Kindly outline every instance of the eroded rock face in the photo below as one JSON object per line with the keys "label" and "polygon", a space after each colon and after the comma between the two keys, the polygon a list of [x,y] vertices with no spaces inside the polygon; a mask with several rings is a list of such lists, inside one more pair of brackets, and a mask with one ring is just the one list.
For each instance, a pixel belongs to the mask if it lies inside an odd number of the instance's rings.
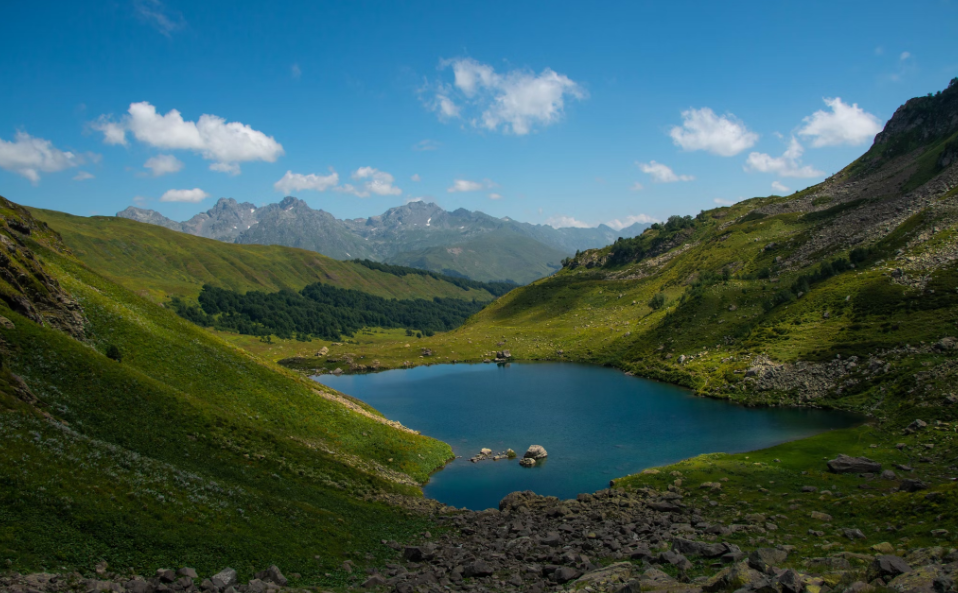
{"label": "eroded rock face", "polygon": [[28,211],[20,206],[0,197],[0,208],[10,212],[0,216],[0,298],[16,312],[39,324],[51,326],[67,333],[78,339],[83,339],[85,322],[80,305],[44,268],[39,259],[29,246],[32,240],[61,253],[69,253],[61,238],[44,223],[36,220]]}

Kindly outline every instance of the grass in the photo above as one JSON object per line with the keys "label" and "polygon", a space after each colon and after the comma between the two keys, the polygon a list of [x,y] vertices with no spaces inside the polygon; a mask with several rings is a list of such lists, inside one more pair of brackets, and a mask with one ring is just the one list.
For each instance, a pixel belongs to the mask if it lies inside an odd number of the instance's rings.
{"label": "grass", "polygon": [[335,260],[311,251],[279,246],[231,244],[177,232],[157,226],[117,217],[80,217],[50,210],[30,209],[35,217],[46,222],[60,234],[78,258],[100,274],[156,302],[166,302],[172,295],[194,300],[205,283],[242,292],[253,290],[272,292],[287,288],[297,291],[309,284],[320,282],[358,290],[386,298],[406,299],[444,297],[484,301],[494,298],[485,290],[465,290],[445,281],[427,276],[414,275],[398,276],[370,269],[353,262]]}
{"label": "grass", "polygon": [[[0,556],[14,571],[58,570],[91,573],[94,563],[105,560],[113,567],[149,574],[158,567],[192,565],[206,575],[231,564],[245,578],[275,562],[302,584],[343,587],[359,578],[341,570],[343,560],[382,564],[393,553],[379,543],[381,539],[411,540],[427,526],[423,518],[371,501],[370,496],[384,491],[421,497],[418,484],[453,454],[447,444],[376,421],[378,413],[366,407],[371,416],[356,415],[316,391],[334,392],[243,351],[181,319],[172,312],[95,273],[78,260],[26,239],[41,266],[79,301],[86,319],[85,342],[31,321],[0,304],[0,314],[12,321],[15,329],[0,328],[4,362],[0,380]],[[37,402],[26,401],[11,373],[23,378]],[[104,356],[112,345],[122,354],[122,364]]]}

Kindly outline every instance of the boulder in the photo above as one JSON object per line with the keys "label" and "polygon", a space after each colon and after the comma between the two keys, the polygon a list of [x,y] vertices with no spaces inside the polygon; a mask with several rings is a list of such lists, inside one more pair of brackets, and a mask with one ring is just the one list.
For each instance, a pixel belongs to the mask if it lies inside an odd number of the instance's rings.
{"label": "boulder", "polygon": [[266,572],[266,577],[264,580],[271,582],[284,588],[288,583],[288,581],[281,571],[276,565],[271,565]]}
{"label": "boulder", "polygon": [[536,465],[536,460],[531,458],[524,458],[519,461],[520,466],[525,467],[532,467]]}
{"label": "boulder", "polygon": [[237,571],[231,568],[226,568],[212,576],[210,580],[217,589],[222,590],[234,585],[237,584]]}
{"label": "boulder", "polygon": [[15,325],[12,321],[5,317],[0,316],[0,327],[7,329],[15,329]]}
{"label": "boulder", "polygon": [[191,579],[197,579],[198,575],[195,569],[186,567],[177,570],[176,575],[182,577],[187,577]]}
{"label": "boulder", "polygon": [[156,573],[156,577],[160,582],[165,583],[173,583],[176,579],[176,572],[171,569],[157,569]]}
{"label": "boulder", "polygon": [[718,573],[707,579],[702,585],[702,590],[708,593],[713,593],[726,590],[733,591],[748,587],[753,584],[763,580],[763,574],[751,568],[744,562],[740,562],[727,567]]}
{"label": "boulder", "polygon": [[843,529],[843,536],[851,540],[860,539],[865,539],[866,537],[864,533],[860,529],[854,528],[850,529],[846,528],[847,529]]}
{"label": "boulder", "polygon": [[364,588],[370,588],[381,587],[387,585],[387,580],[382,576],[378,574],[373,574],[360,585]]}
{"label": "boulder", "polygon": [[865,457],[851,457],[840,453],[836,459],[827,462],[828,470],[834,473],[881,473],[881,464]]}
{"label": "boulder", "polygon": [[748,556],[748,565],[754,569],[762,572],[766,572],[771,568],[784,562],[788,555],[788,551],[771,548],[759,548],[752,551]]}
{"label": "boulder", "polygon": [[576,591],[580,591],[588,588],[593,591],[618,591],[619,587],[632,579],[634,574],[634,565],[628,562],[617,562],[601,568],[587,572],[583,575],[573,584],[572,589]]}
{"label": "boulder", "polygon": [[891,555],[878,555],[868,567],[867,576],[868,581],[880,578],[887,581],[900,575],[911,571],[911,567],[899,556]]}
{"label": "boulder", "polygon": [[343,372],[344,371],[340,368],[338,367],[332,371],[331,370],[331,374],[338,376],[342,374]]}
{"label": "boulder", "polygon": [[315,356],[320,357],[324,356],[329,353],[329,348],[325,346],[318,351],[317,352]]}
{"label": "boulder", "polygon": [[463,576],[468,578],[479,577],[487,577],[494,574],[495,570],[491,563],[483,560],[476,560],[465,565],[464,567]]}
{"label": "boulder", "polygon": [[728,548],[723,544],[710,543],[688,540],[681,538],[673,538],[673,550],[685,555],[698,556],[709,558],[714,558],[719,557],[728,552]]}
{"label": "boulder", "polygon": [[826,522],[830,522],[833,520],[832,516],[826,513],[821,512],[817,511],[812,511],[810,514],[810,518],[816,520]]}
{"label": "boulder", "polygon": [[491,455],[492,451],[491,449],[487,448],[483,448],[480,450],[480,454],[485,455]]}
{"label": "boulder", "polygon": [[531,445],[525,453],[523,457],[537,460],[546,458],[548,454],[545,448],[539,445]]}
{"label": "boulder", "polygon": [[921,480],[917,479],[906,479],[901,482],[899,486],[899,490],[905,492],[915,492],[929,488],[928,485]]}

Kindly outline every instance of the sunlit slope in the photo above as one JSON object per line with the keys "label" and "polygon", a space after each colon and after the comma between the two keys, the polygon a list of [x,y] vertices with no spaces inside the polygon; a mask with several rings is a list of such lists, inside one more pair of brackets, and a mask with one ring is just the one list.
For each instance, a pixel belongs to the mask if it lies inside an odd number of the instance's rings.
{"label": "sunlit slope", "polygon": [[[383,555],[379,539],[411,535],[423,525],[397,510],[364,501],[363,496],[386,491],[419,495],[417,485],[452,454],[448,445],[387,423],[377,412],[234,348],[153,303],[99,275],[60,249],[26,211],[4,201],[0,231],[9,256],[3,268],[17,270],[28,262],[43,262],[28,275],[52,296],[36,306],[30,300],[43,297],[36,288],[17,292],[27,277],[4,284],[0,312],[9,322],[0,327],[0,535],[0,552],[19,571],[45,568],[87,569],[100,560],[147,573],[160,566],[195,565],[207,574],[229,564],[247,574],[275,561],[310,582],[333,584],[345,576],[339,569],[346,553]],[[80,314],[56,324],[58,308]]]}
{"label": "sunlit slope", "polygon": [[311,251],[286,247],[224,243],[118,217],[80,217],[49,210],[31,209],[34,215],[60,233],[79,259],[101,274],[131,289],[160,302],[171,296],[194,298],[205,283],[244,292],[251,290],[273,292],[285,288],[298,290],[309,284],[320,282],[365,292],[386,298],[406,299],[444,297],[486,301],[493,296],[484,290],[467,290],[435,278],[419,275],[394,276],[349,262],[335,260]]}

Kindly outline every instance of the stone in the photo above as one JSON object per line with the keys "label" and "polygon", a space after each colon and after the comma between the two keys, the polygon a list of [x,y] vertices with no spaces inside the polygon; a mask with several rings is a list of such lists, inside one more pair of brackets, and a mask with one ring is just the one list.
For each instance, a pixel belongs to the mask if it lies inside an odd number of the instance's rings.
{"label": "stone", "polygon": [[884,470],[881,475],[881,478],[885,480],[894,480],[898,477],[897,476],[894,471],[890,470]]}
{"label": "stone", "polygon": [[903,573],[888,581],[887,587],[892,590],[904,593],[937,593],[936,580],[941,576],[947,576],[941,574],[941,570],[938,566],[932,565],[928,565]]}
{"label": "stone", "polygon": [[765,547],[753,550],[748,556],[748,565],[754,569],[763,572],[767,572],[770,568],[782,563],[787,559],[788,551]]}
{"label": "stone", "polygon": [[810,518],[816,520],[826,522],[831,522],[833,519],[831,515],[817,511],[812,511],[810,514]]}
{"label": "stone", "polygon": [[491,455],[492,451],[491,449],[487,448],[482,448],[479,452],[483,455]]}
{"label": "stone", "polygon": [[927,489],[928,485],[921,480],[917,479],[906,479],[901,481],[899,485],[899,490],[905,492],[915,492]]}
{"label": "stone", "polygon": [[5,317],[0,316],[0,327],[7,329],[15,329],[15,325],[12,321]]}
{"label": "stone", "polygon": [[171,583],[176,580],[176,572],[171,569],[157,569],[156,573],[156,578],[165,583]]}
{"label": "stone", "polygon": [[837,458],[827,462],[828,470],[834,473],[879,473],[881,470],[881,464],[865,457],[851,457],[840,453]]}
{"label": "stone", "polygon": [[534,459],[528,458],[524,458],[519,460],[519,465],[525,467],[532,467],[536,465],[536,460]]}
{"label": "stone", "polygon": [[564,584],[579,577],[582,573],[573,567],[565,566],[560,566],[553,574],[554,580],[560,584]]}
{"label": "stone", "polygon": [[176,575],[182,577],[187,577],[191,579],[197,579],[198,575],[195,569],[191,568],[184,567],[177,570]]}
{"label": "stone", "polygon": [[237,584],[237,571],[231,568],[226,568],[211,577],[211,582],[220,590],[222,590],[233,585]]}
{"label": "stone", "polygon": [[851,540],[860,539],[865,539],[866,537],[864,533],[859,529],[855,528],[851,529],[845,528],[847,529],[843,529],[843,536]]}
{"label": "stone", "polygon": [[342,374],[343,374],[343,370],[340,368],[338,367],[332,371],[331,370],[331,374],[338,376]]}
{"label": "stone", "polygon": [[867,577],[869,581],[880,578],[887,581],[900,575],[911,571],[911,567],[900,557],[893,555],[878,555],[869,566],[867,572]]}
{"label": "stone", "polygon": [[871,546],[871,549],[882,554],[888,555],[889,554],[893,554],[895,550],[894,546],[888,542],[881,542],[881,543]]}
{"label": "stone", "polygon": [[264,580],[271,582],[284,588],[288,583],[287,579],[276,565],[271,565],[266,572],[266,577]]}
{"label": "stone", "polygon": [[787,569],[778,575],[777,582],[782,592],[783,593],[801,593],[805,589],[803,580],[799,574],[793,569]]}
{"label": "stone", "polygon": [[427,544],[422,546],[406,546],[403,551],[403,556],[405,560],[412,562],[420,562],[431,559],[435,556],[436,548],[433,544]]}
{"label": "stone", "polygon": [[800,490],[804,493],[812,493],[817,492],[818,488],[813,486],[803,486]]}
{"label": "stone", "polygon": [[763,579],[763,574],[751,568],[744,562],[740,562],[725,568],[702,583],[702,590],[708,593],[713,593],[726,590],[733,591],[746,587]]}
{"label": "stone", "polygon": [[494,574],[495,570],[491,563],[483,560],[477,560],[467,564],[464,567],[463,575],[468,578],[479,577],[487,577]]}
{"label": "stone", "polygon": [[700,556],[707,558],[714,558],[719,557],[728,552],[728,548],[723,544],[712,544],[703,542],[687,540],[682,538],[673,538],[673,550],[685,555]]}
{"label": "stone", "polygon": [[546,458],[548,454],[545,448],[540,445],[531,445],[525,453],[523,457],[537,460]]}
{"label": "stone", "polygon": [[580,577],[573,585],[573,590],[580,591],[588,588],[594,591],[618,591],[619,587],[627,582],[631,581],[634,575],[635,566],[628,562],[617,562],[604,567],[589,571]]}
{"label": "stone", "polygon": [[919,419],[915,419],[911,424],[909,424],[906,428],[913,430],[917,430],[922,429],[927,427],[927,423],[924,421]]}
{"label": "stone", "polygon": [[370,588],[384,586],[387,584],[387,580],[379,574],[373,574],[360,585],[364,588]]}
{"label": "stone", "polygon": [[267,584],[263,581],[259,579],[254,579],[248,582],[246,589],[247,593],[266,593],[268,588]]}
{"label": "stone", "polygon": [[692,564],[684,555],[672,550],[667,550],[660,553],[654,560],[655,563],[662,564],[668,564],[676,567],[681,571],[685,571],[692,568]]}
{"label": "stone", "polygon": [[138,579],[127,582],[126,589],[129,593],[152,593],[155,589],[154,585],[147,581]]}

